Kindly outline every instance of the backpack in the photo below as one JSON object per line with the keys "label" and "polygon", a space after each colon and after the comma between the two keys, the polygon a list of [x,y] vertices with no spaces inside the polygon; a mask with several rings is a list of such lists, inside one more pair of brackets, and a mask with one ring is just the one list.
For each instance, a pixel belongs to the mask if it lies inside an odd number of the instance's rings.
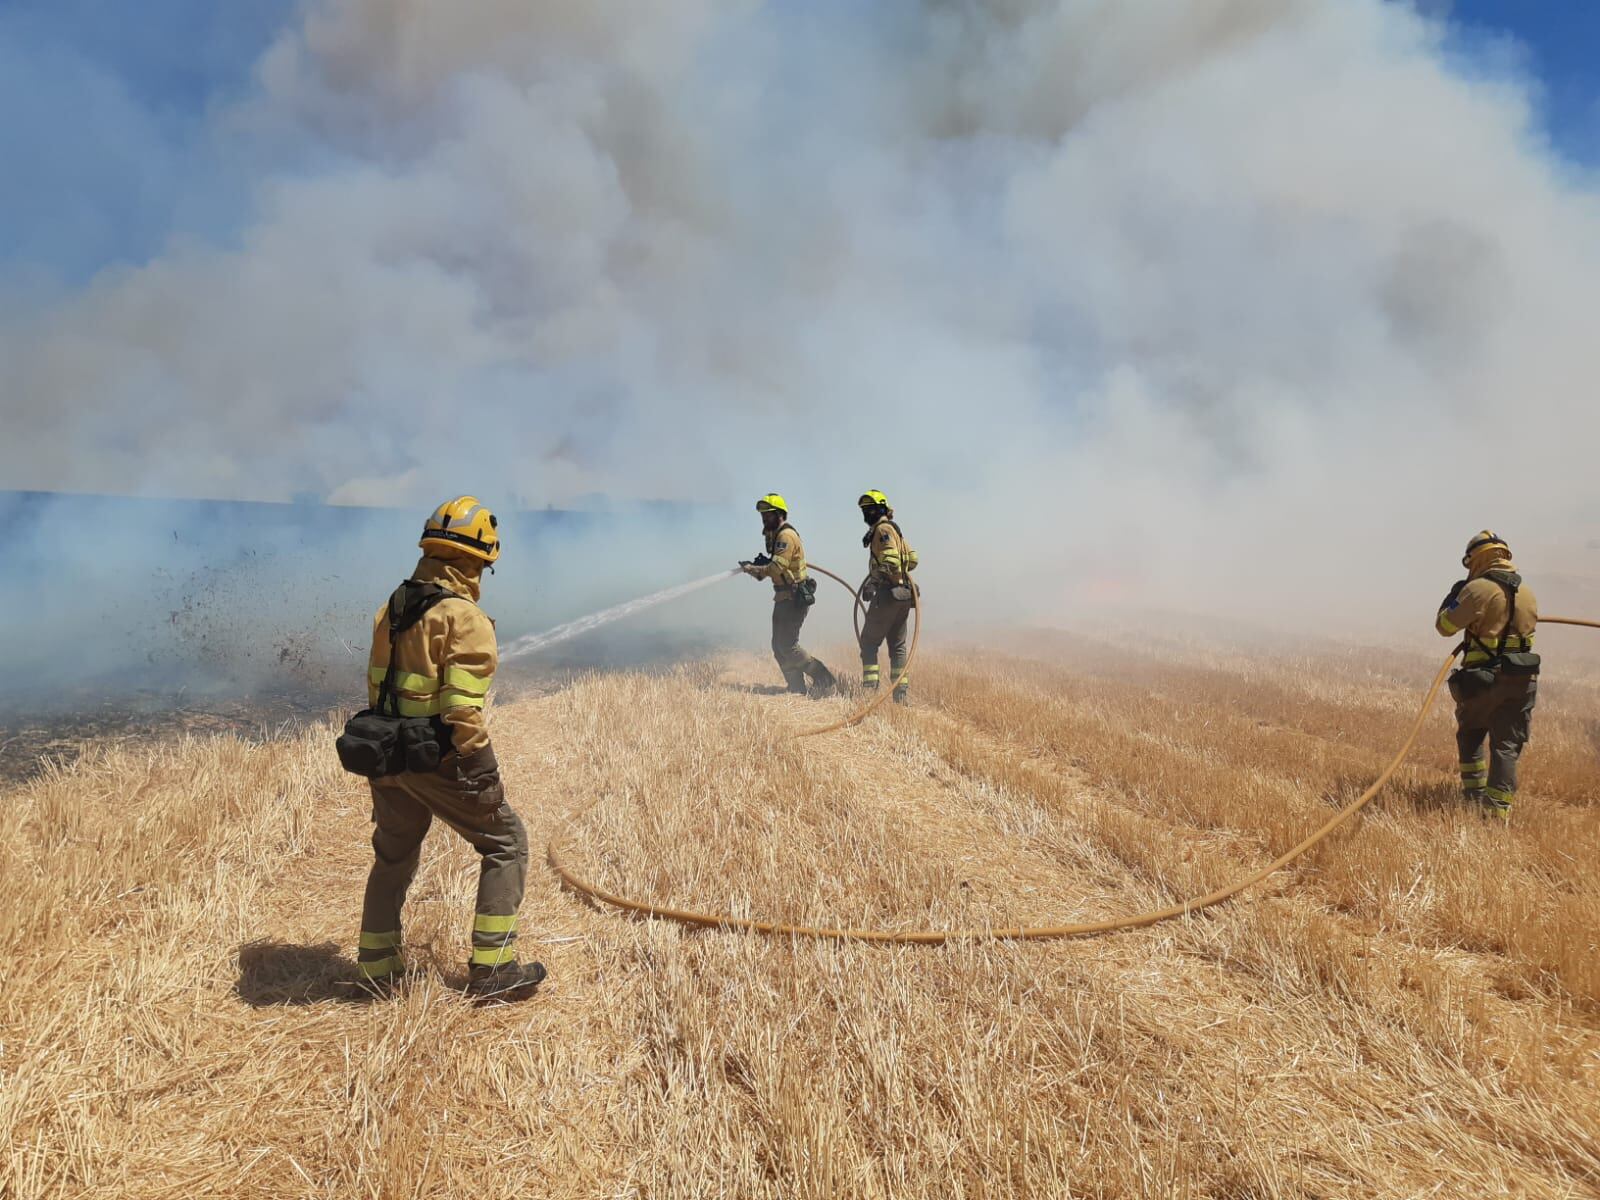
{"label": "backpack", "polygon": [[342,766],[347,771],[371,780],[407,772],[436,773],[446,750],[452,746],[451,734],[440,716],[401,717],[394,685],[397,672],[395,649],[400,635],[417,624],[436,603],[459,596],[436,584],[407,580],[391,595],[388,606],[390,661],[380,686],[376,706],[364,709],[349,719],[334,745]]}
{"label": "backpack", "polygon": [[1514,628],[1517,594],[1522,578],[1513,572],[1493,571],[1483,576],[1504,589],[1508,602],[1508,616],[1499,638],[1499,649],[1494,651],[1482,640],[1468,633],[1465,638],[1469,645],[1473,643],[1487,656],[1486,661],[1471,667],[1464,667],[1453,673],[1449,681],[1450,695],[1459,702],[1481,695],[1494,685],[1500,675],[1529,677],[1538,675],[1541,667],[1540,655],[1529,650],[1507,652],[1505,646]]}

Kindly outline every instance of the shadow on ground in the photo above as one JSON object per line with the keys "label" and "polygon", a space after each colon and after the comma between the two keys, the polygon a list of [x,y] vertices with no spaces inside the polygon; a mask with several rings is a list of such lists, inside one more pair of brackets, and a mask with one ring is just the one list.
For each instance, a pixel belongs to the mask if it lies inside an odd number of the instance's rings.
{"label": "shadow on ground", "polygon": [[235,990],[240,999],[254,1007],[312,1004],[330,1000],[365,1001],[370,997],[362,988],[356,964],[333,941],[312,945],[262,940],[243,944],[238,952],[239,975]]}
{"label": "shadow on ground", "polygon": [[[1368,807],[1368,813],[1383,810],[1407,810],[1413,812],[1461,812],[1474,811],[1462,801],[1458,782],[1451,780],[1391,779],[1379,792]],[[1320,801],[1329,808],[1340,809],[1350,804],[1371,783],[1371,779],[1351,775],[1340,778],[1322,792]]]}
{"label": "shadow on ground", "polygon": [[1429,781],[1391,781],[1375,802],[1396,806],[1403,805],[1417,812],[1465,812],[1472,811],[1462,799],[1458,781]]}

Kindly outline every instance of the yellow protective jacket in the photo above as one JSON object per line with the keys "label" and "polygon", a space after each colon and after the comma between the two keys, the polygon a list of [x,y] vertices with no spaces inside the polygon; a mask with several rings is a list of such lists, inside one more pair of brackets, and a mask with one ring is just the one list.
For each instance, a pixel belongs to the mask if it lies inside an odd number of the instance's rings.
{"label": "yellow protective jacket", "polygon": [[1521,583],[1517,588],[1515,616],[1503,646],[1500,637],[1506,629],[1508,613],[1508,596],[1506,588],[1496,581],[1495,576],[1515,577],[1515,565],[1508,559],[1493,563],[1466,584],[1451,602],[1440,609],[1436,618],[1436,630],[1445,637],[1464,635],[1464,665],[1472,666],[1486,661],[1501,652],[1523,652],[1532,648],[1538,617],[1538,601],[1532,589]]}
{"label": "yellow protective jacket", "polygon": [[794,527],[785,522],[775,530],[764,535],[766,552],[772,561],[758,569],[759,576],[773,581],[775,600],[788,594],[793,585],[808,576],[803,542]]}
{"label": "yellow protective jacket", "polygon": [[[401,716],[440,716],[450,728],[455,752],[466,756],[490,744],[484,707],[497,665],[497,643],[492,620],[477,606],[480,585],[478,569],[462,568],[461,561],[425,555],[410,578],[419,582],[434,583],[456,595],[434,604],[415,625],[401,633],[395,644],[396,692]],[[387,603],[377,611],[373,628],[368,676],[369,705],[374,706],[391,659]]]}
{"label": "yellow protective jacket", "polygon": [[864,541],[869,551],[869,575],[873,581],[888,586],[909,585],[909,574],[917,565],[917,555],[909,546],[898,526],[892,519],[885,518],[874,525]]}

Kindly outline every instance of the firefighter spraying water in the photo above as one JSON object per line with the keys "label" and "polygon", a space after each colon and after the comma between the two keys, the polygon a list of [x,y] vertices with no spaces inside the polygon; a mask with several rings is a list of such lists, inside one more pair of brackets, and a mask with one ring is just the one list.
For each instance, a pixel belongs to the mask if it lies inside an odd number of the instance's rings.
{"label": "firefighter spraying water", "polygon": [[800,631],[815,601],[816,583],[808,574],[803,543],[797,530],[788,521],[788,503],[778,493],[770,493],[755,502],[762,519],[765,552],[754,559],[741,562],[741,570],[757,580],[771,580],[774,588],[771,647],[789,692],[802,695],[809,694],[818,697],[832,694],[837,688],[834,674],[799,644]]}

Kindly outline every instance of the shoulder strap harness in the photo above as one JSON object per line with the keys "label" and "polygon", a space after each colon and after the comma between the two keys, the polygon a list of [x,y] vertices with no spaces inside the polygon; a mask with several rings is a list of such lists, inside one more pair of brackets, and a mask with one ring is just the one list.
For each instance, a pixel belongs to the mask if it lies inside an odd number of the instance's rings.
{"label": "shoulder strap harness", "polygon": [[435,583],[426,583],[408,579],[392,593],[388,603],[388,621],[390,652],[388,665],[379,690],[377,709],[380,713],[398,718],[400,714],[398,700],[394,695],[394,681],[397,673],[396,646],[399,635],[417,624],[430,609],[440,602],[449,599],[467,599]]}
{"label": "shoulder strap harness", "polygon": [[1487,656],[1489,665],[1496,666],[1506,651],[1507,642],[1513,631],[1516,613],[1516,601],[1522,577],[1514,572],[1492,571],[1482,576],[1497,585],[1506,593],[1508,604],[1508,615],[1498,640],[1498,650],[1492,650],[1483,640],[1468,632],[1466,636],[1469,643],[1476,643],[1479,650]]}

